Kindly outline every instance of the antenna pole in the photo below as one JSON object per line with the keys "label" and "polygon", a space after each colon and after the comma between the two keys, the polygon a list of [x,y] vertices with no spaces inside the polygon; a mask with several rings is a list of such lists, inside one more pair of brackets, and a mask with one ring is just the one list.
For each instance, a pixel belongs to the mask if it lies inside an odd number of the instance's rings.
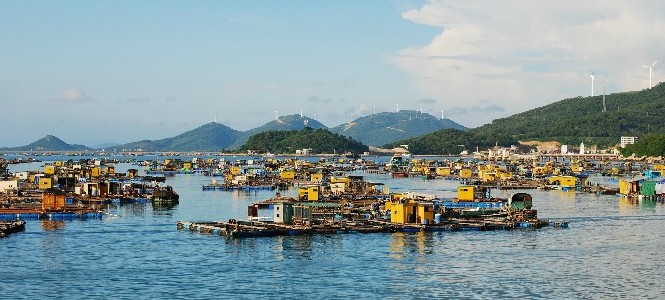
{"label": "antenna pole", "polygon": [[602,99],[603,101],[603,105],[602,112],[606,112],[606,108],[605,93],[605,87],[603,87],[603,95]]}

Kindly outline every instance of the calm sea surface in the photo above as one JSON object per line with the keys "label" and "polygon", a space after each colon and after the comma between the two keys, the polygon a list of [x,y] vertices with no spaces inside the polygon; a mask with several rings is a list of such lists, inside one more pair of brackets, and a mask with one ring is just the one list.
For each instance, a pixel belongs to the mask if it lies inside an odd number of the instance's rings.
{"label": "calm sea surface", "polygon": [[[259,238],[234,240],[176,230],[176,221],[207,221],[245,218],[248,204],[274,196],[274,192],[238,192],[202,191],[201,186],[210,182],[210,178],[202,175],[180,175],[166,179],[181,196],[179,205],[171,209],[156,209],[150,204],[138,205],[109,206],[103,220],[56,223],[29,221],[25,231],[0,240],[0,299],[42,298],[69,299],[89,298],[110,299],[200,298],[207,299],[242,298],[322,298],[339,299],[362,298],[413,299],[437,298],[466,299],[595,299],[600,298],[665,299],[665,262],[662,257],[665,246],[665,204],[651,201],[630,202],[615,196],[601,196],[572,192],[530,190],[540,219],[567,220],[572,223],[569,229],[553,229],[477,232],[355,234]],[[383,175],[367,175],[370,181],[385,182],[394,191],[416,191],[449,197],[454,195],[457,183],[449,180],[393,179]],[[36,170],[41,164],[12,165],[12,170]],[[118,172],[131,168],[131,164],[118,164]],[[592,182],[607,182],[605,178],[591,177]],[[494,192],[500,197],[509,193]]]}

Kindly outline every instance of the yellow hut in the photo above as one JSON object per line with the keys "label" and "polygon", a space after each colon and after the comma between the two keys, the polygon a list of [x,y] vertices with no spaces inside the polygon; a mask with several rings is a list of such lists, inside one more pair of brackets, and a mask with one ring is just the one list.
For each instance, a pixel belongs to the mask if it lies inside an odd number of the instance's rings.
{"label": "yellow hut", "polygon": [[54,175],[56,171],[56,167],[53,165],[48,165],[44,166],[44,174],[50,175]]}
{"label": "yellow hut", "polygon": [[39,189],[41,189],[45,190],[53,187],[53,183],[52,178],[48,177],[40,177],[39,180]]}
{"label": "yellow hut", "polygon": [[439,176],[446,177],[451,175],[451,169],[448,167],[437,167],[436,172],[437,175]]}
{"label": "yellow hut", "polygon": [[320,187],[317,185],[311,185],[307,186],[303,186],[299,187],[298,194],[299,199],[302,200],[313,201],[317,201],[319,200],[320,192]]}
{"label": "yellow hut", "polygon": [[295,172],[293,171],[282,171],[280,175],[280,178],[283,179],[295,179]]}
{"label": "yellow hut", "polygon": [[460,178],[471,178],[473,175],[473,173],[471,169],[467,168],[464,168],[460,170],[459,173]]}

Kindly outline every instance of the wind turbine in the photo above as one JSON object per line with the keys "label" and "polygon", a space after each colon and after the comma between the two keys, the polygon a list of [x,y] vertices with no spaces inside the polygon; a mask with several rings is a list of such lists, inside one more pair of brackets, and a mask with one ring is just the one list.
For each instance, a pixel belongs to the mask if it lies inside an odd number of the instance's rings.
{"label": "wind turbine", "polygon": [[591,81],[591,97],[595,96],[594,95],[594,77],[595,73],[592,72],[590,75]]}
{"label": "wind turbine", "polygon": [[652,76],[653,72],[652,70],[653,66],[658,62],[656,61],[650,66],[643,66],[644,68],[648,68],[649,70],[649,77],[650,83],[649,87],[651,90],[652,86]]}

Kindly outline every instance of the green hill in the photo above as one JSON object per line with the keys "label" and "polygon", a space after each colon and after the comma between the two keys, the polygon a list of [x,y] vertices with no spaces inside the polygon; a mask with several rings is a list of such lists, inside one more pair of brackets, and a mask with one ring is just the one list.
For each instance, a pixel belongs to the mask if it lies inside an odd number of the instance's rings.
{"label": "green hill", "polygon": [[275,120],[273,120],[261,126],[239,134],[237,140],[228,148],[233,149],[238,149],[242,147],[252,135],[268,131],[286,131],[299,130],[303,129],[306,123],[308,128],[318,129],[320,128],[327,129],[327,127],[318,121],[304,116],[302,117],[297,114],[292,115],[281,116]]}
{"label": "green hill", "polygon": [[4,148],[1,150],[12,151],[86,151],[91,149],[85,146],[76,144],[68,144],[60,139],[52,135],[48,135],[43,138],[25,146],[9,148]]}
{"label": "green hill", "polygon": [[410,110],[404,110],[397,112],[384,112],[361,117],[349,123],[343,124],[330,129],[332,132],[351,137],[368,145],[378,146],[413,137],[437,131],[442,129],[451,128],[462,130],[467,130],[464,126],[458,124],[448,119],[440,119],[428,114]]}
{"label": "green hill", "polygon": [[661,134],[651,134],[639,139],[637,143],[628,145],[624,148],[621,149],[622,155],[627,157],[633,154],[638,157],[646,156],[650,156],[654,157],[661,156],[661,157],[665,156],[665,135]]}
{"label": "green hill", "polygon": [[476,147],[484,149],[497,145],[502,146],[509,146],[518,143],[510,135],[496,136],[486,136],[482,134],[471,131],[463,131],[455,129],[444,129],[432,133],[400,141],[383,146],[383,148],[393,148],[402,145],[407,145],[410,152],[417,155],[455,155],[460,153],[465,150],[469,152],[476,151]]}
{"label": "green hill", "polygon": [[473,133],[480,133],[486,136],[503,135],[509,135],[518,140],[523,141],[535,140],[540,141],[558,141],[564,144],[578,144],[582,142],[588,145],[597,145],[601,147],[608,147],[618,144],[621,136],[640,136],[650,133],[665,133],[663,122],[665,115],[665,84],[661,83],[651,89],[639,91],[610,94],[606,96],[606,112],[602,111],[603,105],[602,96],[586,97],[580,97],[562,100],[555,103],[520,113],[509,117],[495,120],[489,124],[473,129]]}
{"label": "green hill", "polygon": [[212,122],[202,126],[173,137],[153,141],[149,140],[140,141],[118,146],[115,148],[126,149],[141,149],[144,151],[219,151],[224,149],[228,149],[231,144],[237,140],[240,132],[218,123]]}
{"label": "green hill", "polygon": [[355,141],[351,138],[346,137],[333,133],[326,129],[314,129],[307,127],[301,130],[281,131],[268,131],[252,135],[240,150],[256,150],[264,152],[279,153],[293,153],[298,149],[312,149],[312,154],[329,153],[343,153],[347,152],[360,153],[368,151],[368,147],[359,142]]}

